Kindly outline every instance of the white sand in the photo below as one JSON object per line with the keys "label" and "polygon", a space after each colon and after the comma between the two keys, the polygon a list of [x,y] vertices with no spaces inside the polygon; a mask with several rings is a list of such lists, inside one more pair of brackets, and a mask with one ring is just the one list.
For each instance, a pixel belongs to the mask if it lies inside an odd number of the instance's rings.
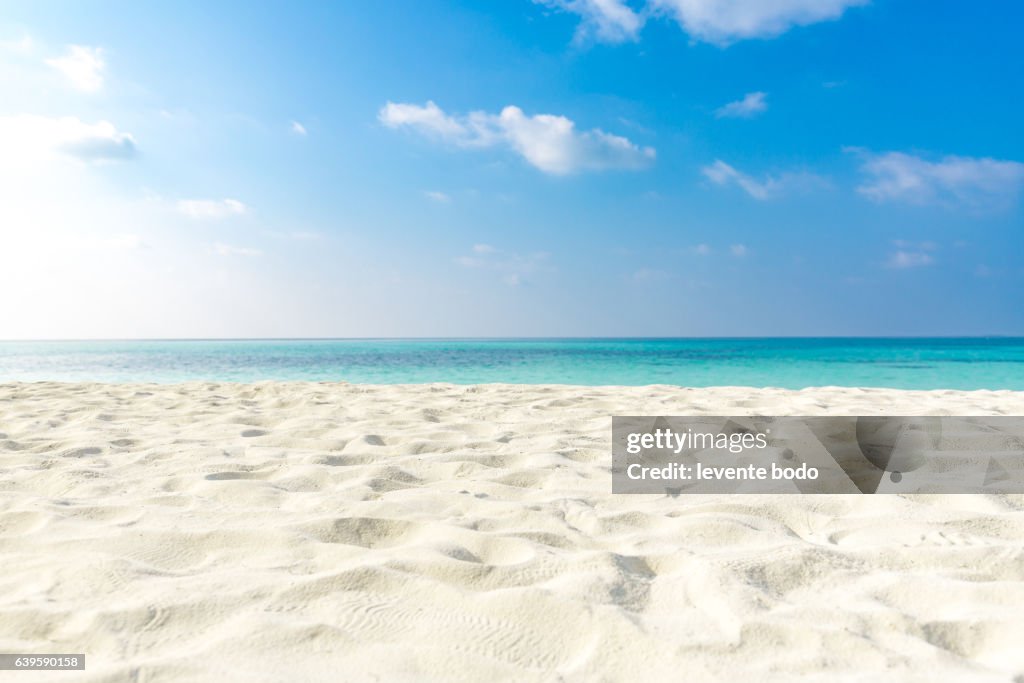
{"label": "white sand", "polygon": [[614,496],[610,494],[610,415],[620,414],[1024,414],[1024,393],[837,389],[785,390],[488,386],[374,386],[291,383],[154,385],[0,384],[0,652],[86,652],[86,672],[1,674],[4,681],[316,681],[367,680],[766,681],[777,680],[1024,681],[1024,496]]}

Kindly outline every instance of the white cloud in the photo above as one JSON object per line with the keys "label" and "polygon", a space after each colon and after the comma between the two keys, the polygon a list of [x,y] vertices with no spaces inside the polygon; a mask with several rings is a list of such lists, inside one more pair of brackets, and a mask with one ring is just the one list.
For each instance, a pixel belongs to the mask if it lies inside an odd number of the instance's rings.
{"label": "white cloud", "polygon": [[766,93],[758,91],[746,94],[741,100],[731,102],[716,110],[716,116],[719,118],[751,118],[767,109],[766,97]]}
{"label": "white cloud", "polygon": [[292,120],[290,124],[290,130],[295,134],[302,136],[307,136],[307,130],[304,125],[297,121]]}
{"label": "white cloud", "polygon": [[85,161],[123,160],[135,157],[136,149],[134,138],[129,133],[121,133],[108,121],[101,121],[90,126],[85,124],[76,123],[65,138],[59,147],[60,151]]}
{"label": "white cloud", "polygon": [[0,166],[9,163],[13,165],[25,164],[47,158],[56,154],[70,156],[86,162],[97,162],[130,159],[136,154],[135,141],[131,134],[119,131],[112,123],[103,120],[90,125],[74,117],[53,118],[31,115],[0,117],[0,146],[3,150],[0,160]]}
{"label": "white cloud", "polygon": [[248,211],[248,207],[240,201],[228,198],[219,200],[202,200],[198,199],[180,200],[175,204],[179,212],[193,219],[220,219],[243,214]]}
{"label": "white cloud", "polygon": [[699,256],[709,256],[712,252],[712,247],[704,242],[700,244],[696,245],[690,249],[691,252]]}
{"label": "white cloud", "polygon": [[741,258],[746,257],[749,253],[749,249],[745,245],[740,243],[741,244],[734,244],[730,246],[730,252],[734,257]]}
{"label": "white cloud", "polygon": [[405,103],[395,103],[388,101],[378,114],[379,121],[388,127],[395,128],[406,126],[414,128],[425,134],[432,134],[451,141],[469,145],[472,134],[467,124],[461,123],[443,112],[433,101],[429,101],[423,106]]}
{"label": "white cloud", "polygon": [[577,39],[584,39],[591,36],[605,42],[616,43],[636,39],[644,23],[644,18],[621,0],[541,0],[544,4],[562,9],[580,15],[582,21],[577,32]]}
{"label": "white cloud", "polygon": [[647,0],[637,11],[621,0],[549,0],[545,3],[579,14],[583,20],[577,35],[592,35],[607,42],[615,43],[636,39],[647,17],[654,15],[666,15],[674,18],[692,39],[724,46],[746,39],[775,37],[784,33],[793,27],[838,19],[848,8],[867,4],[868,0]]}
{"label": "white cloud", "polygon": [[76,89],[86,92],[97,92],[102,86],[104,81],[103,74],[105,63],[103,52],[100,48],[77,45],[69,45],[64,56],[46,60],[46,64],[61,72]]}
{"label": "white cloud", "polygon": [[855,147],[846,150],[860,155],[862,159],[861,170],[867,178],[857,189],[865,197],[878,202],[892,201],[918,205],[936,204],[957,205],[979,208],[997,208],[1005,206],[1015,199],[1024,183],[1024,163],[984,158],[947,156],[933,162],[919,156],[899,152],[873,153]]}
{"label": "white cloud", "polygon": [[451,197],[445,193],[438,191],[424,191],[424,196],[432,201],[439,203],[451,203]]}
{"label": "white cloud", "polygon": [[563,174],[581,170],[599,170],[613,168],[637,169],[647,165],[655,158],[655,150],[650,147],[641,148],[624,137],[609,134],[597,129],[581,133],[575,131],[573,122],[566,117],[549,115],[526,116],[518,107],[507,107],[501,112],[499,124],[514,148],[534,166],[548,173]]}
{"label": "white cloud", "polygon": [[867,4],[868,0],[650,0],[650,5],[654,8],[671,14],[693,39],[724,46],[746,39],[775,37],[784,33],[794,26],[802,26],[837,19],[850,7]]}
{"label": "white cloud", "polygon": [[261,250],[247,247],[235,246],[222,243],[217,243],[211,246],[214,253],[221,256],[244,256],[249,257],[258,256],[262,254]]}
{"label": "white cloud", "polygon": [[462,117],[449,116],[431,100],[424,105],[387,103],[379,112],[379,120],[390,128],[409,127],[425,135],[465,148],[484,148],[502,146],[510,148],[539,170],[553,175],[564,175],[582,171],[593,171],[609,169],[638,169],[649,165],[656,157],[655,149],[648,147],[640,147],[626,138],[595,129],[578,132],[573,121],[563,116],[544,114],[528,116],[519,107],[507,106],[498,115],[477,111]]}
{"label": "white cloud", "polygon": [[930,265],[934,263],[934,259],[930,254],[919,251],[912,251],[898,250],[890,255],[886,265],[888,268],[897,269],[904,269],[920,267]]}
{"label": "white cloud", "polygon": [[486,254],[495,253],[497,250],[493,246],[486,244],[475,244],[472,248],[472,252],[479,254]]}
{"label": "white cloud", "polygon": [[828,182],[820,176],[806,172],[787,172],[776,175],[766,175],[762,181],[738,170],[722,160],[716,160],[714,163],[701,169],[702,174],[715,184],[722,186],[733,184],[741,188],[752,197],[762,201],[774,198],[788,191],[804,191],[827,186]]}

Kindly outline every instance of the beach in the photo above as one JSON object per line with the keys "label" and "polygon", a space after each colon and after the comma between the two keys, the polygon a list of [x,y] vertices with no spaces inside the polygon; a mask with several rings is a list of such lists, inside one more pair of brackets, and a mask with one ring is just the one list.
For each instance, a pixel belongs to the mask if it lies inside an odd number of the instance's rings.
{"label": "beach", "polygon": [[0,383],[0,652],[85,653],[86,671],[9,674],[7,680],[60,681],[476,681],[793,680],[1024,681],[1024,495],[611,495],[610,429],[612,415],[1024,415],[1024,392],[819,388],[796,390],[731,387],[396,384],[382,385],[309,382],[140,384]]}

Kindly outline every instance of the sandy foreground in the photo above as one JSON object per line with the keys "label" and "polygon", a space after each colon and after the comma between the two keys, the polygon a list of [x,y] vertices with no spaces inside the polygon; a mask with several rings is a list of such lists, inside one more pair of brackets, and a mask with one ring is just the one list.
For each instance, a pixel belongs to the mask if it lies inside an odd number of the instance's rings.
{"label": "sandy foreground", "polygon": [[939,680],[1024,681],[1024,496],[612,496],[610,477],[610,415],[1024,414],[1024,393],[839,389],[785,390],[441,385],[379,386],[313,383],[130,385],[0,384],[0,652],[85,652],[86,672],[3,672],[1,680],[30,681],[593,681]]}

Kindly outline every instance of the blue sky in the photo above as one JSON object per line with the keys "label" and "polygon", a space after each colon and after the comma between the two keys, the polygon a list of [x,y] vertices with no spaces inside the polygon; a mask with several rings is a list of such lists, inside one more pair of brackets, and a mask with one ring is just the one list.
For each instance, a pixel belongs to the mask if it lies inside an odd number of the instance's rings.
{"label": "blue sky", "polygon": [[1024,334],[1024,137],[1020,130],[1024,57],[1017,35],[1024,11],[1011,3],[825,0],[766,3],[749,0],[568,0],[465,3],[419,0],[415,2],[281,3],[23,3],[8,5],[0,22],[0,280],[0,338],[339,336],[929,335]]}

